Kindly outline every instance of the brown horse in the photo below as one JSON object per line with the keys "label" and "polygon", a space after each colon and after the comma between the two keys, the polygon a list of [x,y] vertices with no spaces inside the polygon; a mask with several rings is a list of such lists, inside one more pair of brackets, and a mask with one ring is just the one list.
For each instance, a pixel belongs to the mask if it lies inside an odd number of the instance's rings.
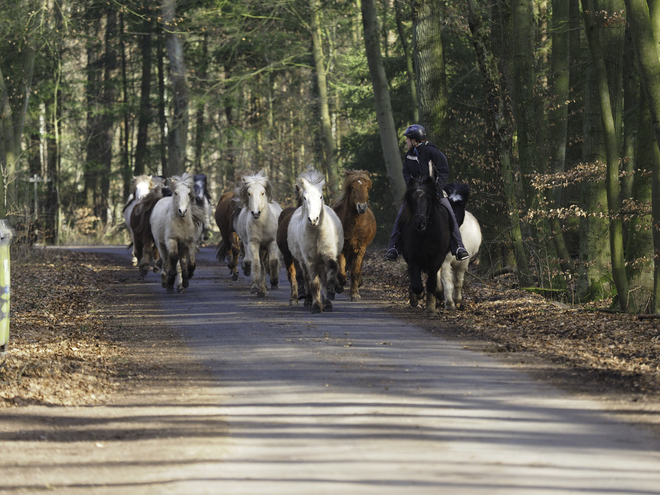
{"label": "brown horse", "polygon": [[233,226],[233,221],[234,211],[240,203],[235,195],[234,190],[222,193],[215,212],[215,219],[221,234],[222,240],[218,246],[217,255],[218,262],[223,262],[226,256],[228,263],[228,267],[234,281],[238,280],[238,261],[242,248],[241,242]]}
{"label": "brown horse", "polygon": [[337,292],[342,292],[347,280],[346,270],[347,266],[351,273],[351,301],[360,300],[359,289],[362,284],[362,264],[367,246],[372,242],[375,236],[377,227],[375,217],[368,204],[369,192],[372,182],[367,171],[357,170],[355,171],[346,171],[342,195],[332,206],[342,223],[344,231],[344,245],[338,261],[339,265],[339,272],[337,276],[339,284]]}
{"label": "brown horse", "polygon": [[[282,254],[287,273],[287,277],[290,283],[290,305],[297,305],[299,300],[299,287],[301,286],[307,292],[304,286],[304,280],[301,269],[296,259],[292,255],[288,245],[288,227],[293,213],[297,210],[298,206],[293,207],[289,207],[283,210],[278,219],[277,244]],[[298,201],[300,206],[301,200]]]}
{"label": "brown horse", "polygon": [[151,229],[151,213],[156,203],[165,196],[171,195],[170,190],[157,183],[149,193],[145,195],[139,203],[132,210],[130,218],[130,226],[133,233],[134,243],[134,251],[135,255],[138,260],[138,280],[143,280],[148,272],[150,265],[153,265],[153,270],[156,274],[162,266],[162,260],[160,260],[157,248],[155,244]]}

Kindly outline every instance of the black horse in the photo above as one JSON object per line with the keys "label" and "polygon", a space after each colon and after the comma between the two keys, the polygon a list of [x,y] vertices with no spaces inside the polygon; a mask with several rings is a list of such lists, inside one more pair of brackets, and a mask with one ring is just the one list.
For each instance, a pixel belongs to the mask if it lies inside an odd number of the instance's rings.
{"label": "black horse", "polygon": [[417,307],[418,300],[424,298],[424,285],[422,279],[422,273],[427,273],[427,312],[436,313],[436,304],[437,274],[450,248],[450,239],[451,233],[447,209],[441,206],[438,190],[432,177],[424,181],[414,178],[409,181],[403,200],[404,207],[401,218],[402,248],[402,254],[408,265],[410,283],[409,294],[411,307]]}

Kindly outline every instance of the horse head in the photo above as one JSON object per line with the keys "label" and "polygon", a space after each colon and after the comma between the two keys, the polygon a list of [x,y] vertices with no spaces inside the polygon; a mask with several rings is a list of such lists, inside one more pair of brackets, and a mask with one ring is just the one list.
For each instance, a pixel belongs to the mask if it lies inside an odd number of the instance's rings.
{"label": "horse head", "polygon": [[445,185],[444,190],[447,194],[448,198],[453,210],[459,226],[462,225],[465,217],[466,205],[468,199],[470,195],[470,188],[468,184],[455,182]]}
{"label": "horse head", "polygon": [[193,178],[194,180],[194,184],[195,200],[198,206],[204,207],[206,203],[211,204],[211,199],[210,194],[208,190],[208,182],[206,174],[195,174]]}
{"label": "horse head", "polygon": [[405,200],[412,214],[415,227],[420,232],[426,231],[431,211],[435,204],[438,191],[434,181],[432,177],[429,177],[423,181],[417,178],[411,178],[408,185],[405,196]]}
{"label": "horse head", "polygon": [[150,192],[150,190],[155,186],[150,176],[146,175],[141,175],[133,178],[132,183],[133,197],[137,200],[139,200],[143,197]]}
{"label": "horse head", "polygon": [[355,171],[346,171],[345,173],[346,177],[344,183],[344,194],[348,196],[349,205],[354,205],[359,215],[360,214],[365,214],[368,208],[369,191],[372,186],[372,182],[369,176],[369,172],[361,170],[357,170]]}
{"label": "horse head", "polygon": [[310,170],[301,174],[297,179],[296,186],[300,192],[300,196],[302,200],[303,213],[312,227],[318,227],[323,217],[324,209],[323,188],[325,184],[325,179],[322,173],[315,170]]}
{"label": "horse head", "polygon": [[259,219],[263,211],[265,210],[272,199],[272,185],[262,170],[256,174],[242,177],[239,189],[239,196],[244,207],[247,207],[255,220]]}
{"label": "horse head", "polygon": [[181,177],[177,176],[173,176],[169,179],[170,183],[170,187],[173,193],[174,201],[173,200],[174,207],[179,217],[185,217],[194,199],[194,182],[192,176],[188,173],[184,173]]}

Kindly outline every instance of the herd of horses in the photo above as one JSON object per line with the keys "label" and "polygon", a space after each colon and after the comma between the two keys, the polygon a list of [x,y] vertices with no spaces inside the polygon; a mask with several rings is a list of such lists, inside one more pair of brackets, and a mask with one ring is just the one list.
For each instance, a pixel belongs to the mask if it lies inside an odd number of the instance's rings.
{"label": "herd of horses", "polygon": [[[222,194],[213,213],[221,236],[216,257],[221,263],[226,259],[233,280],[239,280],[238,266],[241,255],[244,276],[252,277],[250,291],[264,297],[267,293],[266,275],[273,290],[279,286],[280,260],[284,262],[291,290],[289,304],[296,306],[301,298],[312,313],[331,311],[335,294],[343,292],[350,272],[350,301],[360,300],[359,288],[362,284],[362,265],[366,250],[376,235],[376,219],[369,205],[370,174],[362,170],[346,171],[341,197],[328,206],[324,200],[325,175],[311,168],[298,176],[295,185],[295,206],[282,209],[273,196],[273,186],[264,172],[241,175],[236,188]],[[169,292],[185,292],[196,268],[195,255],[202,240],[208,239],[213,208],[205,174],[185,174],[168,178],[144,175],[134,178],[131,195],[124,208],[124,218],[132,239],[133,263],[138,266],[138,278],[143,280],[150,269],[161,274],[162,286]],[[436,313],[436,297],[444,297],[445,310],[453,310],[462,300],[463,279],[469,263],[477,255],[481,241],[480,227],[474,216],[465,209],[470,190],[466,184],[449,184],[444,191],[453,207],[470,259],[458,262],[450,252],[451,221],[447,211],[439,205],[439,193],[433,180],[422,181],[411,179],[402,201],[402,254],[408,265],[410,304],[414,307],[426,296],[428,312]],[[422,279],[423,273],[427,273],[426,290]]]}

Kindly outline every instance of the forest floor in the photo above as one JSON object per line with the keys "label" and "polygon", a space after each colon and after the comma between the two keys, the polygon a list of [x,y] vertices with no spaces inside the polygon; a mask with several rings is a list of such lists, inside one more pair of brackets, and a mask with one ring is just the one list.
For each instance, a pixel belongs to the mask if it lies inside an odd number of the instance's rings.
{"label": "forest floor", "polygon": [[[379,300],[433,334],[463,342],[464,347],[495,354],[514,363],[527,362],[527,371],[541,373],[543,378],[578,393],[627,401],[655,403],[660,399],[660,319],[648,319],[609,311],[609,300],[591,306],[571,305],[547,300],[537,294],[515,289],[510,278],[503,277],[490,281],[468,275],[464,289],[464,309],[428,317],[424,308],[409,308],[407,300],[406,262],[385,262],[382,250],[372,250],[365,257],[363,299]],[[134,271],[111,256],[81,252],[22,248],[12,253],[10,352],[0,362],[0,407],[14,407],[31,404],[60,405],[88,405],[106,403],[117,393],[140,383],[134,379],[158,368],[157,363],[143,363],[131,354],[136,330],[117,323],[106,309],[122,298],[121,286]]]}

